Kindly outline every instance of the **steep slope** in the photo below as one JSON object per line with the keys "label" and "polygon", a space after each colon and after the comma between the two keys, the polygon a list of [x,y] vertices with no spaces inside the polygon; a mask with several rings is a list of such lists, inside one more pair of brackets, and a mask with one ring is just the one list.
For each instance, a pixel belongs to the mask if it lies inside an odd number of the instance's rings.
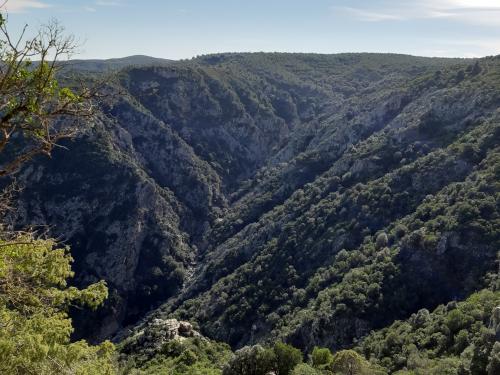
{"label": "steep slope", "polygon": [[[109,310],[101,313],[102,324],[103,332],[95,332],[100,338],[116,331],[119,321],[133,321],[161,300],[177,294],[196,255],[188,232],[195,238],[214,205],[225,203],[219,189],[219,181],[208,165],[197,158],[189,147],[165,125],[123,100],[116,104],[120,109],[120,116],[100,115],[86,134],[71,142],[65,143],[66,149],[56,150],[51,160],[44,160],[24,170],[19,177],[21,184],[30,187],[23,190],[16,220],[23,224],[49,226],[50,233],[72,246],[78,285],[105,278],[113,291],[107,305]],[[85,335],[96,330],[96,323],[83,316],[82,321],[91,326],[82,329]],[[170,172],[177,177],[164,182],[164,176]],[[164,159],[154,159],[152,155],[163,155]]]}
{"label": "steep slope", "polygon": [[[256,221],[245,226],[245,210],[234,204],[232,223],[239,219],[243,228],[210,251],[199,270],[199,276],[185,294],[165,307],[163,311],[199,321],[207,335],[237,346],[283,335],[297,345],[307,348],[319,343],[335,348],[351,345],[353,340],[369,331],[423,307],[431,307],[454,298],[460,298],[483,286],[481,279],[488,271],[494,270],[499,238],[496,228],[498,197],[498,113],[498,62],[490,59],[471,66],[465,71],[454,69],[417,78],[403,87],[406,103],[398,113],[384,118],[376,132],[347,150],[331,163],[330,169],[303,189],[295,191],[284,204],[275,206]],[[430,256],[418,257],[410,269],[429,269],[422,275],[404,270],[399,289],[384,279],[403,267],[404,254],[416,249],[413,243],[400,250],[398,241],[393,244],[395,260],[380,269],[375,266],[368,271],[347,272],[361,261],[370,262],[381,256],[376,250],[365,255],[363,242],[383,231],[387,232],[409,214],[412,231],[421,230],[427,222],[433,223],[434,217],[415,217],[410,214],[421,211],[432,194],[447,197],[454,183],[477,177],[476,171],[483,159],[489,169],[484,171],[490,191],[480,192],[496,198],[486,204],[494,211],[475,212],[472,221],[493,221],[481,232],[469,237],[477,241],[468,255],[468,227],[439,228],[425,247],[442,249],[449,242],[452,249],[436,261]],[[346,266],[346,254],[361,258]],[[464,268],[455,269],[456,258],[462,258]],[[390,105],[374,105],[377,114]],[[337,314],[336,303],[348,307]],[[454,272],[460,272],[464,280],[454,278]],[[319,158],[329,158],[328,152],[321,152]],[[426,280],[423,284],[416,283],[419,278]],[[465,224],[450,214],[460,225]],[[463,203],[473,200],[466,196]]]}
{"label": "steep slope", "polygon": [[[498,239],[494,224],[477,233],[456,218],[455,211],[423,214],[432,200],[441,205],[451,194],[458,201],[473,202],[473,197],[459,195],[454,189],[492,195],[494,201],[474,202],[488,207],[471,214],[471,223],[498,220],[498,108],[500,104],[500,60],[493,58],[478,60],[429,59],[398,55],[358,54],[324,55],[293,54],[223,54],[152,66],[132,66],[122,70],[109,89],[113,94],[100,105],[98,116],[82,134],[55,153],[50,160],[38,160],[20,173],[19,181],[28,187],[20,194],[20,209],[12,219],[19,225],[44,225],[71,246],[79,285],[104,277],[112,290],[107,306],[90,319],[75,312],[79,335],[95,338],[109,337],[163,303],[149,318],[176,316],[199,323],[202,333],[236,347],[280,336],[307,350],[317,343],[335,348],[348,346],[371,329],[385,326],[414,312],[465,296],[486,285],[482,278],[494,269]],[[433,227],[433,240],[425,243],[426,250],[439,247],[440,257],[410,255],[420,248],[407,237],[437,220],[438,214],[458,224],[445,229]],[[457,255],[464,259],[463,270],[454,268]],[[464,273],[464,279],[453,278],[457,271]],[[474,247],[470,255],[465,244]]]}
{"label": "steep slope", "polygon": [[500,297],[498,292],[495,293],[485,290],[470,296],[467,300],[458,303],[454,302],[438,306],[432,313],[425,309],[420,310],[405,321],[398,321],[383,330],[371,334],[363,340],[358,349],[368,358],[382,364],[392,372],[397,371],[402,374],[420,373],[424,374],[453,374],[457,373],[476,374],[496,374],[500,368],[498,359],[500,332]]}

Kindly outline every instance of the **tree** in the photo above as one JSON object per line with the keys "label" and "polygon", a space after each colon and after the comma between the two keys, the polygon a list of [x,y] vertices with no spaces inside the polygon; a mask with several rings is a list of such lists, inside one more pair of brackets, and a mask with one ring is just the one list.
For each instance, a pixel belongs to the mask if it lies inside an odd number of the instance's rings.
{"label": "tree", "polygon": [[281,342],[277,342],[274,346],[273,350],[276,358],[276,368],[275,368],[277,375],[289,375],[294,368],[296,366],[301,363],[303,359],[301,351],[297,349],[290,345]]}
{"label": "tree", "polygon": [[368,374],[369,367],[369,363],[360,355],[356,352],[352,350],[343,350],[338,352],[334,355],[331,368],[335,374],[344,375],[357,375]]}
{"label": "tree", "polygon": [[78,127],[76,122],[81,118],[91,116],[93,112],[92,98],[97,94],[83,85],[79,88],[62,87],[56,77],[62,66],[59,63],[60,59],[68,57],[74,52],[76,45],[73,37],[64,35],[64,29],[55,22],[41,28],[33,38],[26,39],[26,26],[18,39],[13,39],[7,27],[7,17],[0,10],[0,62],[0,134],[0,176],[10,175],[16,171],[27,161],[39,154],[49,155],[60,139],[73,136]]}
{"label": "tree", "polygon": [[223,371],[223,375],[266,375],[274,369],[275,360],[275,356],[272,350],[266,349],[259,345],[249,347],[245,347],[235,352],[235,354],[225,367]]}
{"label": "tree", "polygon": [[387,246],[388,242],[388,237],[386,233],[384,232],[382,232],[378,234],[376,238],[376,249],[381,249]]}
{"label": "tree", "polygon": [[82,290],[67,286],[67,279],[73,276],[71,269],[71,259],[67,248],[56,248],[53,240],[36,239],[28,234],[8,242],[0,240],[0,374],[97,374],[108,375],[114,373],[112,357],[113,353],[113,346],[109,341],[97,346],[90,346],[84,341],[70,343],[70,336],[73,330],[70,319],[67,314],[68,307],[85,305],[94,308],[101,304],[107,296],[107,289],[105,283],[101,281]]}
{"label": "tree", "polygon": [[296,366],[291,373],[291,375],[321,375],[321,372],[315,368],[307,364],[303,363]]}
{"label": "tree", "polygon": [[311,355],[312,361],[313,366],[316,368],[323,369],[330,365],[333,359],[333,355],[332,354],[328,348],[324,348],[314,347],[314,348]]}
{"label": "tree", "polygon": [[496,341],[494,344],[490,354],[489,362],[487,367],[488,375],[500,374],[500,342]]}

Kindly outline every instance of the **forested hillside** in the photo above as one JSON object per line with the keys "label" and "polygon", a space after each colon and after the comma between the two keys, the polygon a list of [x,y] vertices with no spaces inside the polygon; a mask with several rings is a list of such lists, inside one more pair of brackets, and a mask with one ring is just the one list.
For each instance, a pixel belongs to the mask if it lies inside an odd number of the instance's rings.
{"label": "forested hillside", "polygon": [[[499,305],[500,195],[500,58],[466,59],[436,59],[387,54],[343,54],[335,55],[254,53],[210,55],[179,62],[136,59],[107,82],[96,117],[82,128],[80,135],[54,151],[50,159],[35,159],[16,176],[22,186],[16,211],[8,217],[17,227],[48,226],[50,234],[71,246],[78,287],[105,279],[111,292],[105,306],[94,313],[75,311],[76,336],[97,340],[113,337],[124,339],[123,352],[152,373],[177,362],[198,369],[211,362],[215,374],[230,360],[230,348],[193,335],[179,347],[141,349],[141,336],[157,323],[173,318],[191,322],[202,335],[236,349],[249,345],[286,342],[310,354],[317,345],[335,351],[352,348],[365,357],[367,372],[408,370],[415,374],[439,373],[443,367],[460,374],[481,374],[492,369],[493,343],[498,340],[498,326],[492,327],[494,308]],[[96,77],[107,65],[103,63],[79,61],[74,67],[80,75]],[[272,352],[250,352],[239,355],[280,357],[285,350],[277,345]],[[302,365],[300,374],[319,373],[322,366]],[[108,69],[122,68],[123,61],[112,61]],[[60,74],[72,72],[71,65]]]}

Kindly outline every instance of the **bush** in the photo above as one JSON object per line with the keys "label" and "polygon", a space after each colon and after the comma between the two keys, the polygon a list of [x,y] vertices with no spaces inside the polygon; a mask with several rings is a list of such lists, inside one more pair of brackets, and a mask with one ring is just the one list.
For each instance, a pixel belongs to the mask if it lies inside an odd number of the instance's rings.
{"label": "bush", "polygon": [[268,372],[274,370],[276,358],[272,350],[266,349],[259,345],[256,345],[251,347],[245,347],[237,351],[226,366],[224,368],[223,375],[267,375]]}
{"label": "bush", "polygon": [[335,374],[348,375],[365,375],[371,374],[369,367],[369,363],[360,355],[356,352],[352,350],[345,350],[338,352],[334,355],[332,364],[331,368]]}
{"label": "bush", "polygon": [[495,342],[493,346],[493,348],[490,355],[489,362],[487,367],[488,375],[493,375],[500,374],[500,342]]}
{"label": "bush", "polygon": [[293,347],[284,343],[279,342],[274,345],[274,353],[276,360],[276,369],[277,375],[289,375],[296,365],[300,364],[303,359],[302,354],[300,350]]}
{"label": "bush", "polygon": [[331,364],[332,360],[333,360],[333,356],[329,349],[328,348],[324,348],[314,347],[311,357],[312,357],[312,365],[316,368],[322,369]]}
{"label": "bush", "polygon": [[377,249],[381,249],[387,246],[388,244],[388,237],[386,233],[384,232],[383,232],[379,234],[378,235],[376,238],[376,247]]}
{"label": "bush", "polygon": [[296,366],[291,373],[291,375],[321,375],[321,372],[316,369],[313,367],[307,364],[302,363]]}

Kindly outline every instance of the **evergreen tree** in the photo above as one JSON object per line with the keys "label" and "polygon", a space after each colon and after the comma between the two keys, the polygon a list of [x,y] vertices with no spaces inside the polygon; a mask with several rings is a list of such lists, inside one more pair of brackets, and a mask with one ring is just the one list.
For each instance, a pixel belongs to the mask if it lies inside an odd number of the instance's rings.
{"label": "evergreen tree", "polygon": [[25,235],[9,241],[0,241],[0,374],[55,374],[108,375],[114,373],[112,357],[113,353],[113,346],[109,341],[97,346],[91,346],[84,341],[70,342],[70,336],[73,330],[67,310],[70,306],[79,305],[94,308],[101,304],[107,296],[107,287],[102,281],[83,289],[67,286],[67,279],[73,276],[71,269],[71,259],[67,248],[56,248],[53,240],[36,239],[31,236]]}

